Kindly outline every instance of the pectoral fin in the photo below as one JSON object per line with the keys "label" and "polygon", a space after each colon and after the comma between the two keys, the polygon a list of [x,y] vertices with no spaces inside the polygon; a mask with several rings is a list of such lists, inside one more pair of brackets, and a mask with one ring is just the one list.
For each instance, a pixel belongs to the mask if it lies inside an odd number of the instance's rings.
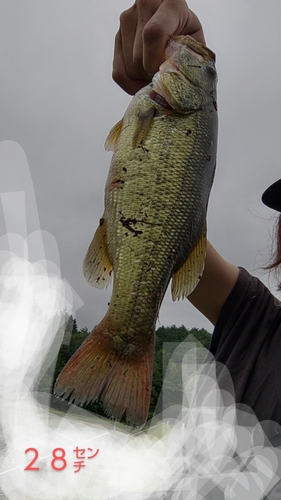
{"label": "pectoral fin", "polygon": [[143,144],[149,132],[153,119],[155,115],[155,110],[153,107],[145,111],[141,112],[140,112],[138,116],[136,128],[133,139],[133,147],[137,147],[138,145]]}
{"label": "pectoral fin", "polygon": [[108,151],[114,151],[115,147],[121,132],[123,123],[123,117],[110,131],[105,143],[105,150]]}
{"label": "pectoral fin", "polygon": [[183,265],[172,277],[172,298],[174,301],[182,298],[182,299],[190,295],[197,285],[202,275],[204,268],[205,264],[206,250],[207,244],[206,233],[204,230],[204,233]]}
{"label": "pectoral fin", "polygon": [[86,279],[91,285],[97,288],[104,288],[108,286],[111,280],[111,276],[113,269],[113,267],[108,255],[106,236],[106,220],[101,217],[99,226],[97,229],[85,257],[83,264],[83,272]]}

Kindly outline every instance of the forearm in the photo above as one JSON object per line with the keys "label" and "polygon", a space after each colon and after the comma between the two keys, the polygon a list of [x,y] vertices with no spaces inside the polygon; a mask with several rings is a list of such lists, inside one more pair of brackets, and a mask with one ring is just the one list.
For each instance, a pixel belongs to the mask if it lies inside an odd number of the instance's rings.
{"label": "forearm", "polygon": [[200,281],[196,288],[188,298],[190,302],[214,324],[216,324],[221,309],[232,289],[237,279],[240,270],[237,267],[223,259],[210,243],[208,241],[205,267],[204,272]]}

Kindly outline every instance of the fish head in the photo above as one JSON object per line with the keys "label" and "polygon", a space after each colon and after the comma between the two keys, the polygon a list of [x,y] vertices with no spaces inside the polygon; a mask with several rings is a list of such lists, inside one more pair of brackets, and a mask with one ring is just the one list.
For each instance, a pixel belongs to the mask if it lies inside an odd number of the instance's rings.
{"label": "fish head", "polygon": [[[165,54],[167,58],[153,78],[152,85],[152,98],[156,99],[153,92],[158,96],[159,95],[167,102],[171,109],[181,113],[187,113],[203,109],[208,103],[212,103],[216,106],[216,94],[217,74],[215,66],[215,54],[203,44],[196,42],[191,36],[178,36],[176,37],[171,37],[167,45]],[[161,98],[156,98],[160,102]]]}

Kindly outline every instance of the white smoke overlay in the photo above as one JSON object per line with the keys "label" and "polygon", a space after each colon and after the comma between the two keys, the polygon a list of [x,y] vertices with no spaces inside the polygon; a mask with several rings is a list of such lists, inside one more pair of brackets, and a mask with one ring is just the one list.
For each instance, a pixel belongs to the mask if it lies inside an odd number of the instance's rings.
{"label": "white smoke overlay", "polygon": [[[13,141],[3,141],[0,145],[0,163],[1,197],[7,232],[0,240],[0,396],[1,400],[0,413],[0,498],[35,500],[105,499],[134,500],[154,499],[187,500],[252,500],[281,498],[281,490],[273,492],[281,476],[281,449],[271,446],[261,425],[251,411],[236,408],[230,383],[228,392],[221,390],[216,380],[216,364],[211,360],[201,363],[207,352],[194,338],[179,345],[175,351],[168,366],[158,407],[162,410],[146,427],[138,430],[101,418],[73,405],[63,414],[50,408],[50,393],[39,391],[40,380],[47,374],[51,385],[56,357],[64,336],[61,311],[68,311],[70,315],[81,306],[81,301],[67,282],[61,278],[58,251],[54,237],[40,230],[38,214],[27,160],[21,147]],[[173,391],[173,378],[177,369],[182,371],[183,389],[180,399],[169,405]],[[56,447],[65,450],[66,467],[62,470],[54,470],[51,465]],[[83,467],[78,472],[75,464],[78,460],[74,452],[75,447],[86,450]],[[32,466],[41,470],[24,470],[36,455],[34,451],[24,452],[32,447],[38,451],[38,457]],[[12,191],[13,179],[23,179],[23,190]],[[56,467],[62,467],[63,462],[57,460]],[[94,458],[90,458],[98,449],[98,453]],[[275,425],[269,422],[268,427]]]}

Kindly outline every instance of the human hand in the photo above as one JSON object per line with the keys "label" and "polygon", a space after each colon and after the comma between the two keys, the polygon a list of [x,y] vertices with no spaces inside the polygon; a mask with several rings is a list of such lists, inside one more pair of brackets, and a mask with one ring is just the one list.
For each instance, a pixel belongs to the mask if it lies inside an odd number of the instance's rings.
{"label": "human hand", "polygon": [[113,66],[113,80],[128,93],[133,95],[150,81],[165,59],[165,47],[170,35],[189,35],[199,42],[204,42],[204,35],[200,21],[190,9],[184,0],[136,0],[133,6],[120,15],[120,27],[115,39],[115,46]]}

